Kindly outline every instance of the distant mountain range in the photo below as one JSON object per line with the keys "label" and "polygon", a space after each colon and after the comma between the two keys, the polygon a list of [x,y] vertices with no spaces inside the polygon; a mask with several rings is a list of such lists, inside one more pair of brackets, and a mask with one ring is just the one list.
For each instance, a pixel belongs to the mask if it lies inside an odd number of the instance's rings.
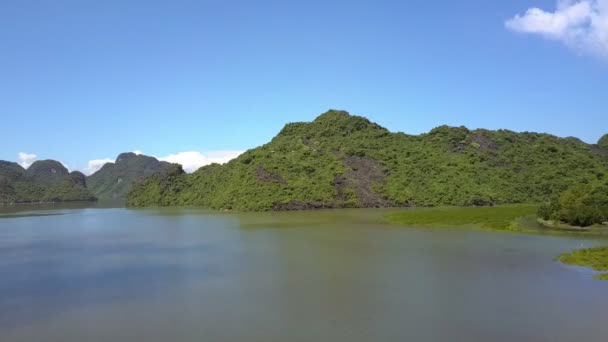
{"label": "distant mountain range", "polygon": [[16,163],[5,161],[0,161],[0,203],[56,202],[75,201],[116,200],[124,200],[132,184],[154,173],[169,169],[172,164],[158,161],[156,158],[132,153],[124,153],[119,155],[114,163],[107,163],[98,171],[87,177],[81,173],[76,171],[70,173],[59,161],[50,160],[36,161],[26,169]]}
{"label": "distant mountain range", "polygon": [[4,161],[0,161],[0,203],[43,202],[76,201],[92,201],[96,199],[92,192],[86,187],[86,180],[84,174],[76,171],[70,173],[61,163],[53,160],[44,160],[35,162],[26,169],[16,163]]}
{"label": "distant mountain range", "polygon": [[202,167],[192,174],[185,174],[179,166],[173,166],[165,172],[152,175],[132,187],[127,199],[129,206],[192,205],[215,209],[250,210],[288,210],[320,208],[459,205],[458,206],[547,201],[573,184],[597,181],[608,177],[608,134],[595,144],[587,144],[576,138],[561,138],[547,134],[502,130],[468,129],[464,127],[440,126],[421,136],[394,133],[364,118],[342,111],[330,110],[312,121],[287,124],[269,143],[248,151],[224,165],[214,164]]}
{"label": "distant mountain range", "polygon": [[561,138],[547,134],[440,126],[425,134],[413,135],[392,132],[365,118],[342,111],[330,110],[312,121],[287,124],[269,143],[248,151],[226,164],[213,164],[203,167],[191,174],[186,174],[180,165],[159,161],[152,157],[130,153],[119,154],[114,163],[108,163],[87,178],[80,172],[69,172],[61,163],[51,160],[35,161],[27,170],[15,163],[0,160],[0,203],[111,200],[125,200],[129,206],[159,206],[189,205],[215,209],[244,210],[290,210],[323,208],[460,205],[461,206],[548,201],[573,185],[608,180],[608,135],[603,136],[596,144],[587,144],[576,138]]}

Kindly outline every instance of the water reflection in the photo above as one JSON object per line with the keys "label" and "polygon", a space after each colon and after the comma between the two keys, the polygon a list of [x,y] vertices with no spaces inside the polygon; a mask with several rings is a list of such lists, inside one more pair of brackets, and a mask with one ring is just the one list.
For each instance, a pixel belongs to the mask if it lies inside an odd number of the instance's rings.
{"label": "water reflection", "polygon": [[565,238],[491,233],[453,229],[432,230],[400,229],[382,224],[383,211],[365,210],[246,214],[208,212],[191,209],[61,209],[61,215],[18,217],[0,219],[0,340],[115,341],[147,340],[306,341],[480,340],[565,341],[581,338],[591,341],[605,341],[608,331],[604,321],[608,314],[608,283],[596,281],[552,261],[555,255],[584,243],[590,246],[598,241]]}

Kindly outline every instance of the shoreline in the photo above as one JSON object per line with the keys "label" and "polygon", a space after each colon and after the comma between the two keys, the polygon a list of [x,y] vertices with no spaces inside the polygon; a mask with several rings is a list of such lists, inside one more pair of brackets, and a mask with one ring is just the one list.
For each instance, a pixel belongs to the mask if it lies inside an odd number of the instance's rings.
{"label": "shoreline", "polygon": [[9,206],[30,205],[51,204],[75,203],[96,203],[100,200],[96,199],[94,200],[78,200],[56,201],[49,201],[27,202],[0,202],[0,206],[4,206],[8,207]]}

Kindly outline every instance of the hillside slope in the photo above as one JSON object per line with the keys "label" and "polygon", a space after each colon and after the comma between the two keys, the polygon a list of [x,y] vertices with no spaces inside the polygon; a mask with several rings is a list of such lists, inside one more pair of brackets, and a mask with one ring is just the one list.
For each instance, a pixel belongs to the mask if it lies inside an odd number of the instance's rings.
{"label": "hillside slope", "polygon": [[227,164],[206,166],[189,175],[177,167],[152,176],[133,186],[127,201],[129,206],[192,205],[215,209],[256,210],[284,210],[318,208],[456,205],[484,205],[504,203],[539,202],[566,189],[571,184],[599,179],[608,173],[608,150],[597,145],[588,145],[575,138],[561,138],[546,134],[501,130],[495,131],[442,126],[418,136],[394,133],[362,117],[350,115],[346,112],[331,110],[321,115],[311,123],[288,123],[275,138],[265,145],[249,150]]}
{"label": "hillside slope", "polygon": [[171,164],[166,162],[162,162],[153,157],[132,153],[122,153],[116,159],[115,163],[107,163],[99,170],[87,178],[87,183],[90,190],[100,199],[106,200],[109,199],[125,199],[127,193],[134,182],[142,179],[156,172],[168,168]]}
{"label": "hillside slope", "polygon": [[597,145],[601,148],[608,149],[608,134],[605,134],[598,140]]}
{"label": "hillside slope", "polygon": [[54,202],[73,201],[92,201],[96,199],[94,195],[87,189],[85,177],[82,173],[76,171],[71,173],[59,162],[52,160],[35,161],[27,170],[16,163],[4,161],[0,161],[0,203]]}

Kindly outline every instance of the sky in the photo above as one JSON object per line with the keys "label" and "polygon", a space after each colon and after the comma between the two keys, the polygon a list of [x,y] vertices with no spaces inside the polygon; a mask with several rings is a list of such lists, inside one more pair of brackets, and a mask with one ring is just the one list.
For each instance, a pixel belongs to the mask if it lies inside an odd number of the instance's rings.
{"label": "sky", "polygon": [[576,136],[591,144],[608,131],[608,0],[573,0],[345,1],[261,1],[5,0],[0,1],[0,159],[20,162],[24,167],[37,159],[57,159],[73,170],[90,173],[122,152],[133,151],[184,164],[188,172],[209,162],[224,162],[243,151],[268,142],[288,122],[309,121],[329,109],[341,109],[364,116],[392,130],[418,135],[440,125],[545,132],[561,136]]}

